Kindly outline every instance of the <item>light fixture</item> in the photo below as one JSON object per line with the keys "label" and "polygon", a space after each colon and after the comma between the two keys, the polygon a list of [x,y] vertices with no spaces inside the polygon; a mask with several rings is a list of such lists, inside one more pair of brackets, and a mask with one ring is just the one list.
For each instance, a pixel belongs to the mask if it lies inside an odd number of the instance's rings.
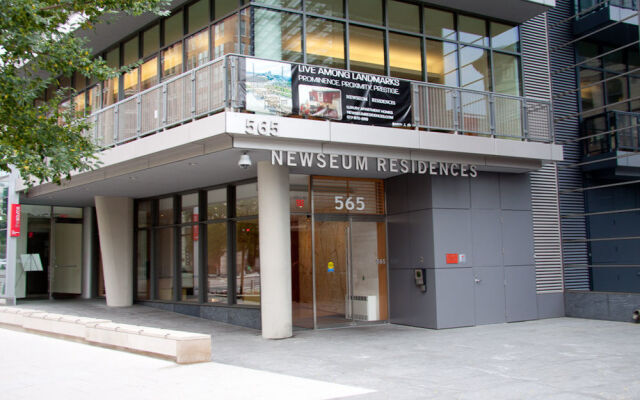
{"label": "light fixture", "polygon": [[238,162],[238,166],[244,169],[251,167],[252,163],[252,161],[250,157],[247,152],[243,152],[243,153],[240,157]]}

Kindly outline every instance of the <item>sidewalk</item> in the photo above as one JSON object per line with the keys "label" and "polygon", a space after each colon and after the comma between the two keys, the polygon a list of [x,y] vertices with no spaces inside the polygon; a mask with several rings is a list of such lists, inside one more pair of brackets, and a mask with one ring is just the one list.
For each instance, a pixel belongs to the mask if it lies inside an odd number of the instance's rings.
{"label": "sidewalk", "polygon": [[[142,357],[143,363],[161,363],[139,375],[131,375],[134,382],[128,384],[132,391],[138,385],[164,398],[165,391],[150,382],[166,382],[165,370],[175,371],[174,387],[193,386],[190,379],[201,379],[212,384],[201,388],[205,393],[193,393],[193,398],[245,398],[262,378],[242,378],[231,396],[217,396],[231,378],[239,373],[231,366],[246,368],[259,375],[265,372],[276,373],[278,378],[264,378],[273,384],[275,392],[262,385],[263,391],[253,399],[288,398],[287,390],[296,388],[298,383],[284,384],[286,379],[307,378],[312,383],[300,383],[307,390],[290,394],[301,399],[357,396],[353,399],[422,399],[426,398],[499,399],[541,398],[548,399],[640,399],[640,345],[640,325],[625,323],[565,318],[434,331],[394,325],[382,325],[348,329],[297,331],[292,339],[274,341],[264,340],[257,331],[139,306],[111,309],[98,301],[27,302],[21,306],[59,313],[106,318],[119,322],[206,333],[213,336],[213,363],[190,366],[179,366],[163,361],[47,338],[55,348],[68,345],[80,346],[74,353],[92,352],[96,350],[119,353],[118,357]],[[85,370],[83,363],[65,362],[64,366],[43,362],[33,364],[18,377],[26,385],[39,384],[39,377],[60,373],[72,377]],[[120,370],[124,364],[118,361],[104,363],[100,354],[86,359],[100,371]],[[10,377],[17,373],[3,362],[0,376]],[[15,362],[18,367],[30,357],[23,356]],[[38,336],[24,333],[10,332],[17,335]],[[3,348],[8,343],[3,337]]]}

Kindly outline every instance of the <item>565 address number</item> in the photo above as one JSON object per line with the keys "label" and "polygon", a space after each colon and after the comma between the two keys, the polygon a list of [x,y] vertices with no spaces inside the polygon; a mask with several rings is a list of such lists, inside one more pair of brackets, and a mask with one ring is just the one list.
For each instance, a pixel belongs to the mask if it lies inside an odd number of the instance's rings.
{"label": "565 address number", "polygon": [[356,210],[361,211],[365,209],[364,197],[341,196],[339,195],[334,197],[335,210],[341,210],[345,209],[349,211]]}
{"label": "565 address number", "polygon": [[279,127],[278,122],[272,121],[261,120],[247,119],[245,126],[245,133],[250,135],[271,136],[278,136],[279,132]]}

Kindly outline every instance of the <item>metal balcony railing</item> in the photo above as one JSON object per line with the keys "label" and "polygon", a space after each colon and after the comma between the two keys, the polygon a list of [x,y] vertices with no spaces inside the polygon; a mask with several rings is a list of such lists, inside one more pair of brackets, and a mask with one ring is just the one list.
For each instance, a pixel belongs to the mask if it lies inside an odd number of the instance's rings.
{"label": "metal balcony railing", "polygon": [[640,151],[640,113],[617,111],[611,111],[587,118],[582,122],[581,133],[583,137],[587,137],[583,142],[583,153],[584,157],[591,157],[616,151],[623,151],[636,152]]}
{"label": "metal balcony railing", "polygon": [[[244,78],[238,65],[238,59],[246,56],[226,55],[119,102],[94,112],[88,117],[93,124],[93,131],[88,133],[102,149],[143,137],[224,110],[245,112],[241,83]],[[550,102],[419,82],[411,82],[413,122],[415,128],[444,132],[546,142],[553,142],[553,131]]]}

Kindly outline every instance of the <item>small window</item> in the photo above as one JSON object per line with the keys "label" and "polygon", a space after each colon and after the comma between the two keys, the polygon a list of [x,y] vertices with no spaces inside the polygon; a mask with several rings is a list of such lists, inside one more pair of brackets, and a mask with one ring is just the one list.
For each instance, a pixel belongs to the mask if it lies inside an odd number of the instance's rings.
{"label": "small window", "polygon": [[210,19],[209,0],[201,0],[188,7],[188,33],[192,33],[209,24]]}
{"label": "small window", "polygon": [[379,25],[383,25],[383,17],[382,0],[349,0],[348,4],[349,16],[350,20]]}
{"label": "small window", "polygon": [[173,43],[179,40],[184,36],[183,23],[183,15],[182,11],[181,11],[168,18],[164,22],[164,38],[163,44],[168,45]]}
{"label": "small window", "polygon": [[143,57],[146,57],[154,53],[159,50],[160,46],[160,29],[158,24],[147,30],[143,33]]}
{"label": "small window", "polygon": [[390,0],[388,3],[388,23],[390,28],[415,32],[420,32],[420,22],[419,9],[417,5],[402,2],[394,0]]}
{"label": "small window", "polygon": [[123,65],[129,65],[138,61],[139,57],[139,43],[138,36],[135,37],[124,43],[123,50],[124,54],[123,59]]}
{"label": "small window", "polygon": [[460,41],[473,44],[488,46],[488,38],[486,30],[486,21],[482,19],[461,15],[458,18],[458,23],[459,37]]}

